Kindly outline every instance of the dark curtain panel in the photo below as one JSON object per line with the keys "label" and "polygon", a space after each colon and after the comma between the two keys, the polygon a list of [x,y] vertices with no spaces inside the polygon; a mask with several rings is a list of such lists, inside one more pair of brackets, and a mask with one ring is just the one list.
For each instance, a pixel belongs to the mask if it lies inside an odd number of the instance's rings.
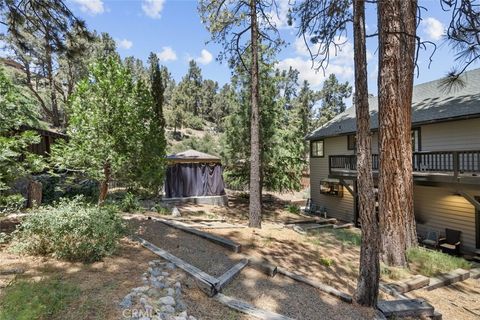
{"label": "dark curtain panel", "polygon": [[168,166],[165,181],[165,194],[166,198],[186,197],[197,196],[208,196],[223,195],[225,194],[223,178],[223,169],[221,164],[180,163]]}

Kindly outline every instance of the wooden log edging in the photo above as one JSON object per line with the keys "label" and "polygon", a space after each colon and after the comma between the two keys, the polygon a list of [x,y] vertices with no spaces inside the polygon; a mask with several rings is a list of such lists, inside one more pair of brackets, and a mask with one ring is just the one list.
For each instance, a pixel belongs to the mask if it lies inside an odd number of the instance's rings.
{"label": "wooden log edging", "polygon": [[378,309],[387,317],[393,317],[397,318],[408,317],[431,317],[435,315],[434,307],[425,301],[421,299],[402,299],[400,300],[396,300],[388,301],[382,300],[377,303]]}
{"label": "wooden log edging", "polygon": [[206,273],[194,266],[177,257],[166,251],[143,239],[139,237],[135,237],[133,238],[146,248],[164,259],[175,264],[179,268],[186,272],[195,278],[197,283],[202,291],[204,291],[207,295],[211,297],[215,295],[217,291],[215,287],[218,283],[218,279]]}
{"label": "wooden log edging", "polygon": [[184,225],[177,222],[165,220],[160,218],[148,217],[151,219],[162,223],[166,225],[180,230],[189,233],[193,234],[210,241],[222,246],[236,253],[241,252],[241,245],[229,239],[221,237],[205,232],[195,229],[189,226]]}
{"label": "wooden log edging", "polygon": [[457,282],[463,281],[469,278],[470,278],[470,271],[459,268],[452,271],[448,273],[440,275],[436,277],[430,278],[430,280],[429,285],[425,288],[428,292],[429,291],[445,286],[447,286],[453,284]]}
{"label": "wooden log edging", "polygon": [[295,280],[309,285],[329,294],[338,298],[343,301],[348,303],[352,303],[353,299],[351,295],[342,292],[332,287],[316,281],[288,271],[282,268],[278,268],[278,273],[282,274]]}
{"label": "wooden log edging", "polygon": [[258,308],[242,300],[231,297],[218,293],[213,299],[231,308],[246,314],[250,315],[259,319],[268,320],[292,320],[294,319],[276,313]]}
{"label": "wooden log edging", "polygon": [[215,286],[216,291],[219,292],[232,281],[233,281],[234,277],[237,275],[248,265],[249,261],[247,259],[243,259],[238,263],[236,264],[217,279],[218,281],[216,285]]}

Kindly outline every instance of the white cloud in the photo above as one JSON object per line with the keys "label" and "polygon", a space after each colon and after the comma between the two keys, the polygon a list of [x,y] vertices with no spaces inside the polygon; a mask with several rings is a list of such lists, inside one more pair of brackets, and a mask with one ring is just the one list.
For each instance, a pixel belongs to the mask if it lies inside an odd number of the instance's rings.
{"label": "white cloud", "polygon": [[72,0],[80,6],[80,10],[88,13],[94,15],[103,13],[105,10],[104,4],[102,0]]}
{"label": "white cloud", "polygon": [[267,14],[270,21],[275,26],[280,29],[293,28],[293,26],[289,26],[288,23],[288,18],[287,16],[292,3],[290,3],[290,0],[278,0],[274,3],[276,3],[276,8]]}
{"label": "white cloud", "polygon": [[165,62],[169,61],[173,61],[177,60],[177,56],[175,52],[172,48],[167,46],[168,47],[163,47],[161,52],[157,53],[157,56],[160,61]]}
{"label": "white cloud", "polygon": [[200,57],[196,58],[196,61],[201,64],[206,65],[210,63],[213,59],[213,57],[211,53],[207,50],[206,49],[202,49]]}
{"label": "white cloud", "polygon": [[159,19],[164,6],[165,0],[143,0],[142,7],[142,9],[146,15],[150,17],[155,19]]}
{"label": "white cloud", "polygon": [[[324,72],[323,70],[317,71],[318,64],[312,65],[308,48],[302,39],[297,39],[294,44],[295,51],[297,56],[292,58],[288,58],[280,61],[277,66],[280,69],[288,70],[289,66],[299,71],[299,80],[302,81],[307,80],[314,89],[319,89],[328,75],[333,73],[342,81],[347,81],[352,82],[354,74],[353,57],[354,54],[353,45],[347,38],[342,37],[337,39],[336,43],[340,45],[337,49],[332,45],[328,50],[330,55],[329,59],[329,63]],[[310,45],[311,52],[315,52],[321,47],[318,45]]]}
{"label": "white cloud", "polygon": [[438,20],[432,17],[429,17],[424,20],[421,23],[423,27],[423,30],[431,40],[440,40],[443,36],[445,33],[445,28],[443,24]]}
{"label": "white cloud", "polygon": [[124,39],[120,40],[116,40],[117,46],[122,49],[129,49],[133,46],[133,42],[127,39]]}

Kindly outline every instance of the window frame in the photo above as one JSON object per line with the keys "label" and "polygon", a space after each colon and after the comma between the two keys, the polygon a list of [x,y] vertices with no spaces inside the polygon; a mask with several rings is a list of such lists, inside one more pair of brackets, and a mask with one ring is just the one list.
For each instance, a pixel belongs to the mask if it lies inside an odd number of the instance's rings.
{"label": "window frame", "polygon": [[[324,139],[319,139],[321,140],[312,140],[310,143],[310,157],[313,158],[324,158],[325,156],[325,143]],[[314,155],[313,150],[313,145],[316,143],[320,143],[321,141],[322,147],[322,154],[320,155]],[[318,152],[318,147],[317,150]]]}
{"label": "window frame", "polygon": [[[350,134],[348,135],[347,136],[347,150],[356,150],[357,143],[356,138],[356,134]],[[354,143],[352,148],[350,145],[350,141],[351,143],[350,139],[354,139]]]}

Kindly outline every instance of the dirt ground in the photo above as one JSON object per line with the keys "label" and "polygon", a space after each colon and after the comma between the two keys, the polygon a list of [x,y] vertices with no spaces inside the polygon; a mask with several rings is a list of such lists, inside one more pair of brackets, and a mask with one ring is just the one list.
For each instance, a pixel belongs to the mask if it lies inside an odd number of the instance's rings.
{"label": "dirt ground", "polygon": [[[260,308],[289,316],[296,319],[372,319],[371,310],[355,307],[341,301],[307,285],[302,284],[280,275],[270,278],[259,272],[247,267],[240,274],[225,290],[225,294],[242,299]],[[241,256],[199,237],[168,227],[161,223],[143,218],[130,218],[129,222],[133,229],[143,238],[192,264],[211,275],[218,276],[222,274],[240,260]],[[252,253],[257,247],[251,245],[248,250],[243,249],[242,253]],[[292,255],[292,252],[286,252],[284,247],[282,252],[286,255]],[[299,256],[293,260],[300,263]],[[248,229],[237,229],[241,232]]]}

